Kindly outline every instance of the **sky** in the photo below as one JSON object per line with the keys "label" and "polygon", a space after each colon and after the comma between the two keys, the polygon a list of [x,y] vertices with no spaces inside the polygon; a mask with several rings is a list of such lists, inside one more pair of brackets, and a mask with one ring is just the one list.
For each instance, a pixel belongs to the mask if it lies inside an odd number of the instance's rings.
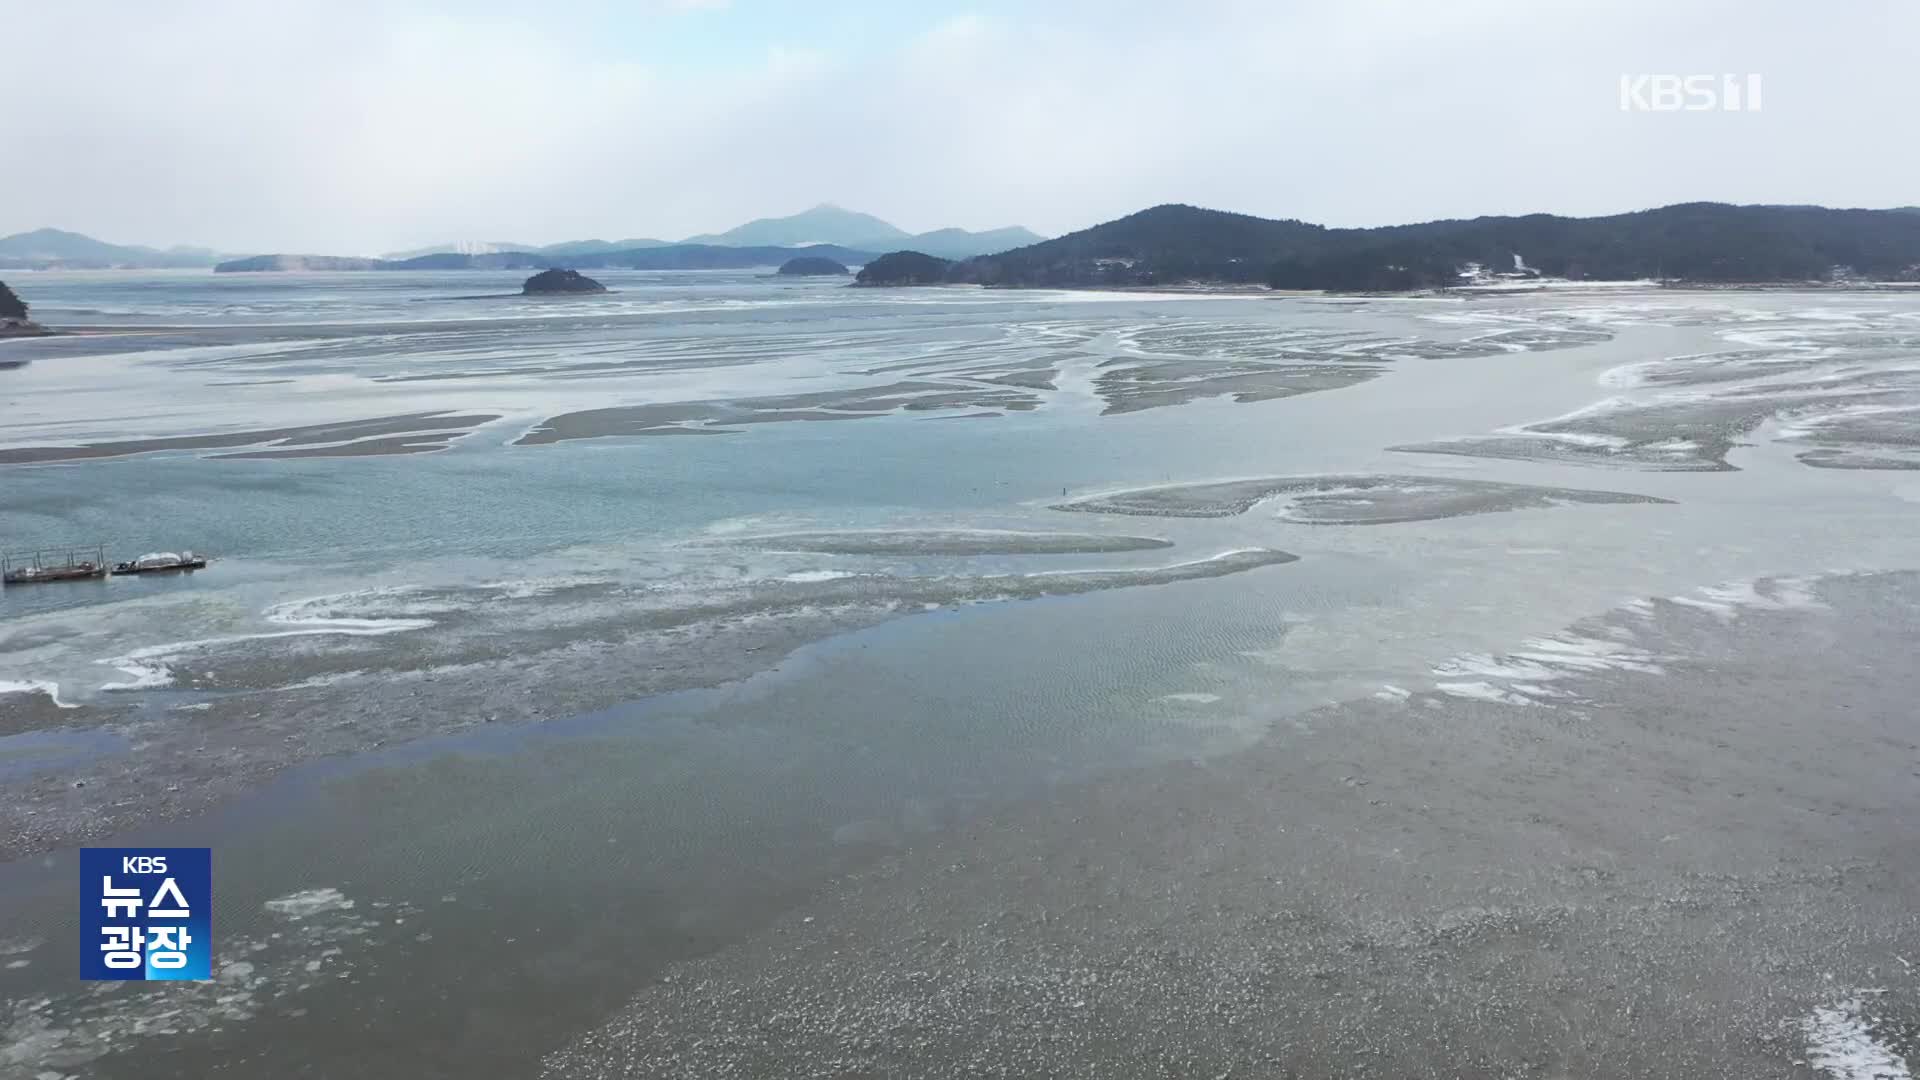
{"label": "sky", "polygon": [[[875,214],[911,231],[1024,225],[1052,236],[1168,201],[1337,225],[1371,225],[1495,213],[1609,213],[1693,200],[1869,206],[1920,205],[1920,4],[1906,1],[1450,0],[1446,3],[1067,0],[854,3],[837,0],[471,0],[446,5],[389,0],[204,0],[65,3],[0,0],[8,43],[0,70],[0,235],[50,225],[121,243],[206,246],[229,252],[371,254],[455,240],[676,239],[829,202]],[[1622,75],[1752,75],[1763,81],[1759,111],[1622,109]]]}

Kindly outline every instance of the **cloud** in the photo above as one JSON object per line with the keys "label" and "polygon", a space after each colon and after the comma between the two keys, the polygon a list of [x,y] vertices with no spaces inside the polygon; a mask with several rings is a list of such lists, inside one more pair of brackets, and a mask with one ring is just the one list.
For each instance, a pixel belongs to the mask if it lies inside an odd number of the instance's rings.
{"label": "cloud", "polygon": [[[379,251],[455,238],[527,240],[692,234],[829,200],[882,215],[909,229],[1020,223],[1058,232],[1171,199],[1347,225],[1533,209],[1593,213],[1696,198],[1886,205],[1909,202],[1920,151],[1903,133],[1920,95],[1907,78],[1920,36],[1920,7],[1889,5],[1816,20],[1787,4],[1505,3],[1319,5],[1084,3],[937,13],[894,8],[586,4],[559,20],[501,1],[442,7],[294,0],[269,5],[235,2],[154,7],[129,3],[108,17],[80,5],[29,5],[15,15],[11,39],[48,45],[11,49],[0,83],[12,117],[0,170],[0,233],[52,223],[124,242],[213,244],[229,250]],[[1620,73],[1762,72],[1768,96],[1760,114],[1637,114],[1618,109]]]}

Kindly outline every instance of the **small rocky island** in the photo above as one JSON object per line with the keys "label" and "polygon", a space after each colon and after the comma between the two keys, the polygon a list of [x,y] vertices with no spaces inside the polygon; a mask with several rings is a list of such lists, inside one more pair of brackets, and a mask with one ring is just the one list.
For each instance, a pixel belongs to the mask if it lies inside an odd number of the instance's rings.
{"label": "small rocky island", "polygon": [[29,320],[28,307],[4,282],[0,282],[0,337],[21,336],[41,336],[51,333],[42,326]]}
{"label": "small rocky island", "polygon": [[947,260],[915,251],[897,251],[882,256],[864,266],[856,277],[853,285],[872,287],[924,285],[945,283],[951,263]]}
{"label": "small rocky island", "polygon": [[532,296],[543,295],[563,295],[604,293],[608,291],[601,283],[582,274],[575,270],[554,268],[546,270],[532,276],[524,282],[522,295]]}
{"label": "small rocky island", "polygon": [[833,259],[816,256],[801,256],[789,260],[778,268],[777,274],[784,276],[844,276],[850,272],[848,267]]}

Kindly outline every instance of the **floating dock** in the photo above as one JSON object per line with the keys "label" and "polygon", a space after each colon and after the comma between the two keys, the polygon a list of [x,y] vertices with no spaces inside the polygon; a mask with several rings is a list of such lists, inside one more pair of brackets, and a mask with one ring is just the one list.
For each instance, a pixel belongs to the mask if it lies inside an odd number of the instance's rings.
{"label": "floating dock", "polygon": [[91,546],[71,545],[0,553],[0,584],[13,585],[101,578],[108,575],[108,567],[103,545],[96,544]]}

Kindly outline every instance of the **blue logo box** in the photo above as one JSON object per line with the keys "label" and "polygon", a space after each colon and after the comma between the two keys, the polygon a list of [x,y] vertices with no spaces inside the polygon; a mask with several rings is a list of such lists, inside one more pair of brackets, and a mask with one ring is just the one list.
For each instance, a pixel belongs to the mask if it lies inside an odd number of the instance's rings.
{"label": "blue logo box", "polygon": [[82,848],[80,852],[80,977],[89,980],[206,980],[211,975],[211,860],[209,848]]}

